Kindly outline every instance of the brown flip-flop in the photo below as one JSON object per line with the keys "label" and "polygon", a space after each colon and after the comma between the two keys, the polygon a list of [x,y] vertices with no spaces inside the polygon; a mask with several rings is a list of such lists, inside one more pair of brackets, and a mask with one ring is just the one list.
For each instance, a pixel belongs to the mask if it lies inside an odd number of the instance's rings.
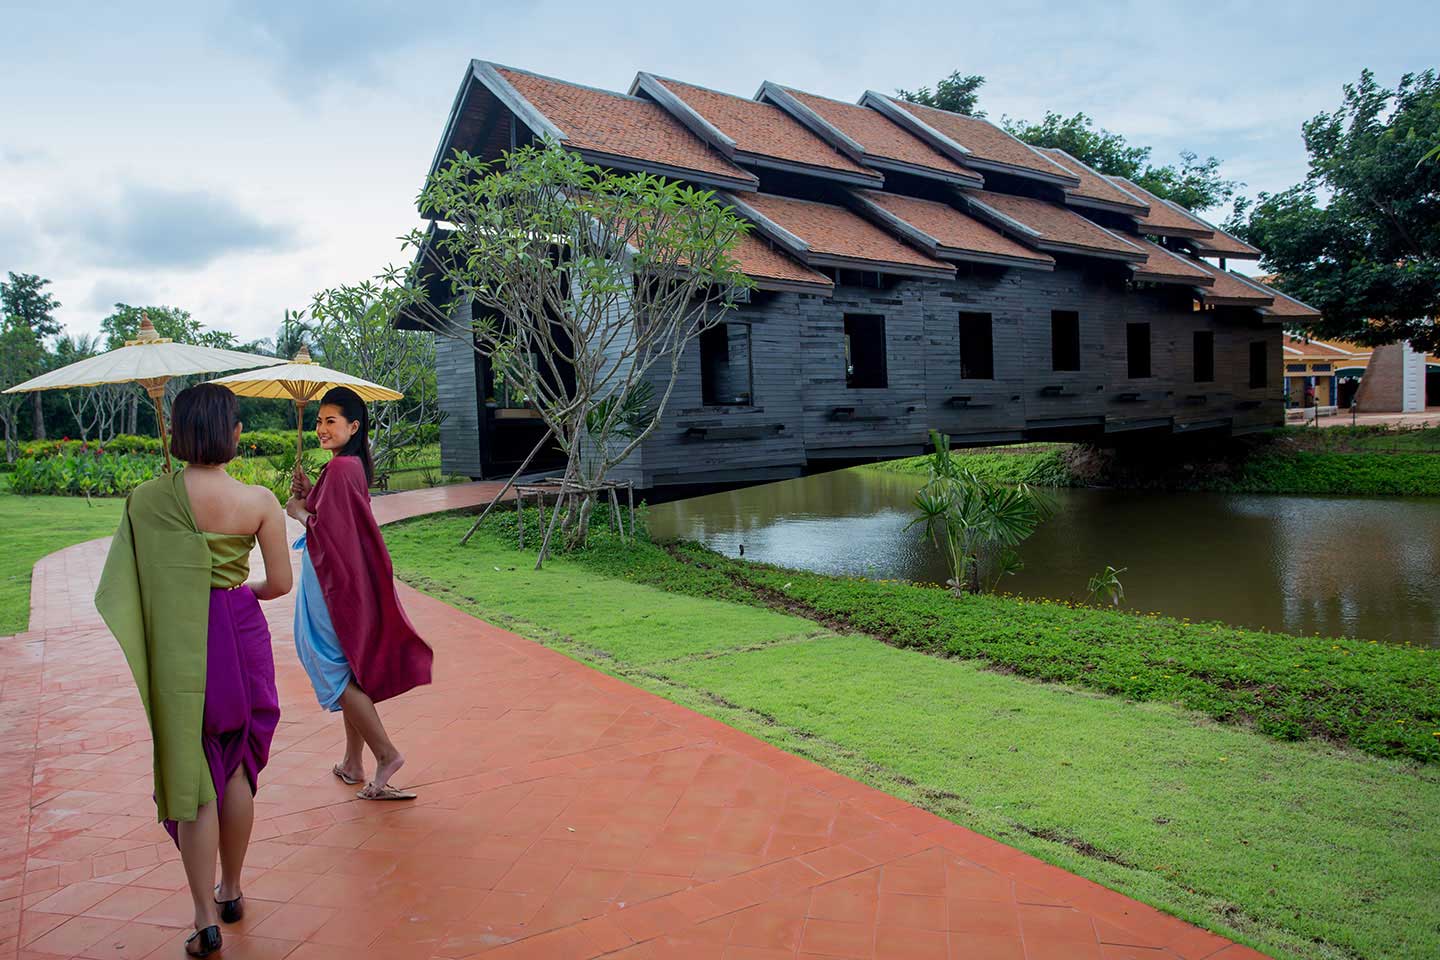
{"label": "brown flip-flop", "polygon": [[401,790],[389,785],[376,789],[371,783],[356,794],[357,798],[364,800],[379,801],[400,801],[417,799],[417,794]]}
{"label": "brown flip-flop", "polygon": [[333,775],[347,785],[354,785],[360,783],[360,780],[352,777],[345,773],[337,763],[332,769]]}

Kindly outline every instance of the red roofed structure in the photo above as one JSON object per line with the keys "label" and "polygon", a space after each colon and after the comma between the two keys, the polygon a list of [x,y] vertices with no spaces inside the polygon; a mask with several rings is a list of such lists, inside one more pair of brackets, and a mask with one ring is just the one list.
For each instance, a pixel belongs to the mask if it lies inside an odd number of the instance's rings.
{"label": "red roofed structure", "polygon": [[[1123,178],[1107,177],[1061,150],[1032,148],[989,122],[866,92],[852,103],[764,80],[750,98],[640,71],[622,94],[482,61],[471,62],[455,100],[431,169],[459,150],[493,162],[515,147],[549,141],[601,167],[650,173],[711,190],[752,226],[730,253],[753,284],[711,329],[687,347],[663,421],[616,474],[644,488],[778,479],[831,465],[920,453],[934,428],[960,443],[997,443],[1029,438],[1070,438],[1105,443],[1119,436],[1246,433],[1283,423],[1282,325],[1315,316],[1311,308],[1201,259],[1252,256],[1259,252]],[[493,395],[494,372],[463,341],[437,337],[437,373],[447,415],[441,427],[443,471],[477,478],[509,473],[537,440],[534,418]]]}

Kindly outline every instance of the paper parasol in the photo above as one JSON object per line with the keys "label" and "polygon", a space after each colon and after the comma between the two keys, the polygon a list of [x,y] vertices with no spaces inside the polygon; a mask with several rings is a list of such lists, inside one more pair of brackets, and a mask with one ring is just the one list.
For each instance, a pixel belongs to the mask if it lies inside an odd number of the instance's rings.
{"label": "paper parasol", "polygon": [[166,384],[171,377],[259,367],[284,363],[283,359],[230,350],[180,343],[159,336],[147,315],[143,314],[137,339],[126,342],[123,347],[63,367],[6,389],[4,393],[15,393],[96,386],[137,381],[153,401],[167,472],[171,469],[168,439],[161,402]]}
{"label": "paper parasol", "polygon": [[310,357],[307,347],[302,346],[292,361],[282,365],[230,375],[213,381],[230,389],[238,395],[257,398],[288,399],[295,403],[297,414],[297,464],[303,451],[303,429],[304,410],[309,401],[320,398],[330,388],[343,386],[353,390],[364,402],[402,399],[403,394],[387,387],[316,364]]}

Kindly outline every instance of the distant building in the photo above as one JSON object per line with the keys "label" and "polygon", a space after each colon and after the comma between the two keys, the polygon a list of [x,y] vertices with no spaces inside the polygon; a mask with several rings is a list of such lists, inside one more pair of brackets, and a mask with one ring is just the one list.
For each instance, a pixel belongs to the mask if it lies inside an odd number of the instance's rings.
{"label": "distant building", "polygon": [[[1283,345],[1285,369],[1285,404],[1287,408],[1312,407],[1348,409],[1353,400],[1360,412],[1415,412],[1440,405],[1440,357],[1421,354],[1404,342],[1373,348],[1339,340],[1326,340],[1286,334]],[[1373,372],[1366,382],[1367,371]]]}
{"label": "distant building", "polygon": [[[458,149],[487,160],[543,137],[553,138],[591,162],[622,170],[643,170],[714,190],[755,228],[733,252],[756,289],[719,327],[692,343],[662,425],[622,468],[640,486],[781,479],[828,465],[920,453],[932,428],[968,445],[1047,437],[1092,440],[1181,433],[1239,434],[1283,423],[1282,329],[1318,316],[1298,301],[1223,268],[1228,259],[1259,259],[1259,251],[1127,180],[1102,175],[1062,151],[1031,148],[987,121],[920,106],[869,90],[852,104],[767,82],[749,99],[641,72],[624,95],[473,60],[457,95],[431,170]],[[511,471],[542,431],[532,415],[497,391],[487,362],[462,342],[442,339],[437,344],[444,472],[486,477]],[[466,327],[471,315],[463,306],[453,320]]]}

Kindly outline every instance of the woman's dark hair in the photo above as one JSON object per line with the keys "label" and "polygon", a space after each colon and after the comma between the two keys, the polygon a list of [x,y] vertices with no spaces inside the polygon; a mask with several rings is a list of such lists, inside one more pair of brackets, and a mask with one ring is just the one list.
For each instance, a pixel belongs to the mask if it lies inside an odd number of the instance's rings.
{"label": "woman's dark hair", "polygon": [[171,426],[170,449],[173,456],[188,463],[202,465],[220,465],[234,459],[237,454],[235,428],[238,422],[238,408],[236,395],[225,387],[209,383],[202,383],[185,389],[176,396],[171,407]]}
{"label": "woman's dark hair", "polygon": [[344,387],[335,387],[325,393],[321,399],[320,406],[332,405],[340,408],[345,419],[350,422],[359,422],[359,429],[336,455],[343,456],[354,456],[360,459],[364,468],[367,484],[374,483],[374,469],[368,440],[369,422],[368,408],[363,400],[351,389]]}

